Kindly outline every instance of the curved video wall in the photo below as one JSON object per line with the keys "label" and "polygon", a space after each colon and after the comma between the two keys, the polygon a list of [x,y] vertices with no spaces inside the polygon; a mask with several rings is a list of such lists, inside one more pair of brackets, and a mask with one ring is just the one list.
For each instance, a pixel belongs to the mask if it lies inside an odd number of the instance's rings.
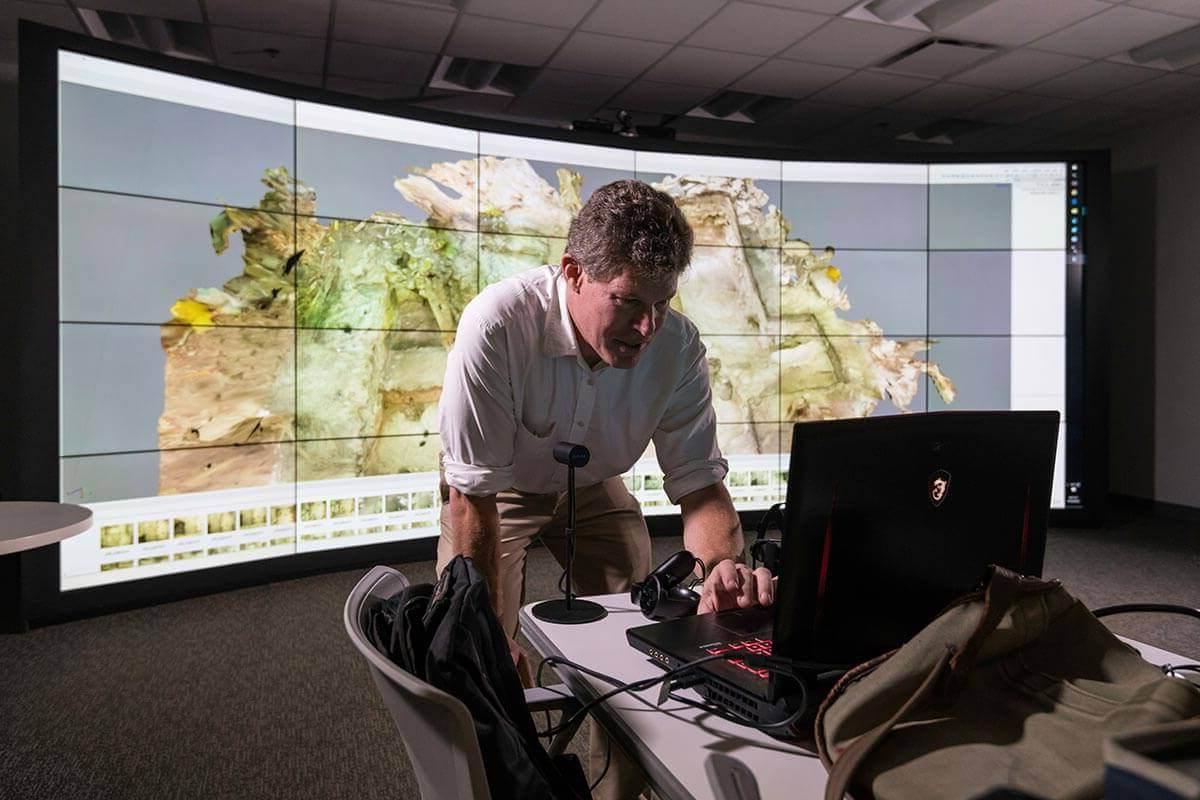
{"label": "curved video wall", "polygon": [[[483,288],[517,272],[560,260],[570,219],[595,188],[620,177],[643,179],[674,196],[696,231],[695,257],[674,302],[700,329],[708,349],[721,447],[730,462],[729,487],[740,509],[762,508],[783,498],[791,424],[798,421],[949,409],[1059,409],[1063,418],[1053,504],[1069,504],[1067,436],[1068,262],[1081,248],[1081,167],[1068,161],[973,163],[859,163],[782,161],[602,147],[434,124],[277,96],[62,50],[59,55],[59,154],[61,499],[93,508],[96,526],[61,546],[62,591],[267,558],[437,535],[437,410],[444,365],[463,307]],[[672,513],[653,452],[624,477],[649,514]]]}

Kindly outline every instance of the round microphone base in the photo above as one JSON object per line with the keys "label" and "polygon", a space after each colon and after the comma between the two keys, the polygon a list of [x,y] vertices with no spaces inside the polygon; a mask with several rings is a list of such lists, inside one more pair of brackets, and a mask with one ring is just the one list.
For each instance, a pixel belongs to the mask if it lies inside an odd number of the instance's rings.
{"label": "round microphone base", "polygon": [[531,612],[533,616],[542,621],[560,624],[578,624],[587,623],[599,620],[607,616],[607,612],[602,606],[590,601],[573,598],[569,608],[566,599],[547,600],[532,607]]}

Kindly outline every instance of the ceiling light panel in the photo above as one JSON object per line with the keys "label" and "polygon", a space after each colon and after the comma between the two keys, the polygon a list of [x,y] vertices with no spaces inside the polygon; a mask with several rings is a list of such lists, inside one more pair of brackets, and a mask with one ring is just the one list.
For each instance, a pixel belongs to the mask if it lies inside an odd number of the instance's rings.
{"label": "ceiling light panel", "polygon": [[168,19],[193,22],[203,22],[203,15],[197,0],[81,0],[76,3],[77,7]]}

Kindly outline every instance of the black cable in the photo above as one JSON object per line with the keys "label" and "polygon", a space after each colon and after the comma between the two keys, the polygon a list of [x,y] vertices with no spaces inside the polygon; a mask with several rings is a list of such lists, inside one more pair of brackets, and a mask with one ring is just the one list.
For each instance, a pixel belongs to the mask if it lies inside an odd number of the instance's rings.
{"label": "black cable", "polygon": [[596,779],[589,787],[589,791],[594,792],[605,776],[610,766],[611,752],[611,739],[606,732],[604,738],[606,747],[604,765],[600,774]]}
{"label": "black cable", "polygon": [[1099,618],[1110,615],[1126,613],[1155,612],[1176,614],[1200,619],[1200,609],[1180,605],[1152,603],[1133,603],[1108,606],[1096,609],[1091,612],[1095,617]]}
{"label": "black cable", "polygon": [[[642,691],[693,671],[702,664],[718,660],[738,659],[772,671],[787,674],[797,682],[804,702],[799,709],[784,722],[790,725],[801,717],[806,709],[807,693],[802,682],[784,665],[767,657],[755,657],[751,654],[735,651],[701,657],[656,676],[624,684],[617,679],[560,657],[551,656],[543,660],[539,666],[537,681],[540,686],[542,668],[547,664],[562,664],[615,686],[613,690],[604,693],[582,705],[575,713],[557,725],[538,733],[538,737],[551,737],[578,724],[579,720],[595,707],[621,693]],[[764,729],[768,732],[776,728],[782,727],[781,723],[758,723],[730,716],[729,721],[746,726]]]}

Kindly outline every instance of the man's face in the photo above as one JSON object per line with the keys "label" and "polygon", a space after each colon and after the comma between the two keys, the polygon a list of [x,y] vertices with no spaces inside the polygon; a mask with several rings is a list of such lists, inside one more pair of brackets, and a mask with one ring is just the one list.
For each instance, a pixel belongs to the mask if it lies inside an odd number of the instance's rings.
{"label": "man's face", "polygon": [[562,264],[568,288],[567,297],[568,311],[577,333],[582,354],[586,362],[593,367],[602,362],[619,369],[633,368],[665,319],[671,298],[675,295],[678,280],[673,276],[662,282],[639,280],[628,268],[608,282],[593,281],[569,255],[564,256]]}

